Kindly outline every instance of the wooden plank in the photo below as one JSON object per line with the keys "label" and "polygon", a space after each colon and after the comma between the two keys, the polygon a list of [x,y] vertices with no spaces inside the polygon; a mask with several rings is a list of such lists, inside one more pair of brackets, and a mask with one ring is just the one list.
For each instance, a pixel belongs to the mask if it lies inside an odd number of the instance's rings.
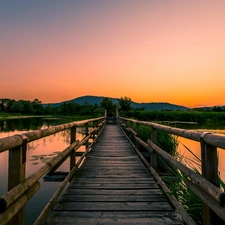
{"label": "wooden plank", "polygon": [[68,187],[73,189],[78,188],[82,188],[99,189],[111,189],[109,190],[116,189],[120,189],[118,190],[124,189],[122,190],[130,189],[134,190],[135,189],[147,189],[158,188],[157,184],[155,183],[148,184],[144,183],[138,184],[132,184],[130,183],[129,185],[125,183],[124,185],[124,183],[118,184],[120,183],[113,184],[115,183],[103,183],[105,184],[99,183],[83,183],[79,182],[79,183],[72,184]]}
{"label": "wooden plank", "polygon": [[134,178],[138,177],[142,178],[144,177],[148,178],[151,176],[147,174],[134,172],[125,174],[121,171],[120,172],[116,172],[113,174],[109,173],[111,172],[106,173],[108,172],[103,173],[105,172],[94,173],[96,172],[91,172],[88,174],[87,174],[84,172],[79,172],[78,175],[82,175],[82,176],[87,178],[92,177],[103,177],[101,178],[105,177],[108,178],[106,177],[113,178],[122,178],[120,177],[129,178]]}
{"label": "wooden plank", "polygon": [[145,225],[149,224],[158,225],[181,225],[182,223],[173,219],[174,215],[173,212],[164,210],[166,211],[160,212],[156,211],[146,212],[93,212],[83,211],[85,212],[78,211],[80,212],[72,211],[74,212],[68,211],[56,211],[52,212],[52,221],[47,223],[48,225],[61,224],[98,224],[104,225],[111,224],[117,224],[121,225],[126,224],[126,225],[133,224],[140,225],[145,224]]}
{"label": "wooden plank", "polygon": [[173,218],[174,216],[174,212],[170,210],[169,211],[165,210],[163,212],[154,210],[155,211],[138,211],[132,212],[126,211],[122,212],[118,211],[102,211],[104,212],[96,211],[97,212],[91,211],[53,211],[51,214],[53,219],[55,217],[56,219],[59,215],[62,218],[67,218],[72,217],[76,219],[77,218],[123,218],[133,218],[131,219],[138,218],[147,218],[145,217],[154,218],[159,218],[164,217]]}
{"label": "wooden plank", "polygon": [[164,195],[160,194],[148,195],[150,194],[142,195],[124,195],[126,194],[120,195],[111,195],[113,194],[107,195],[83,195],[68,195],[64,194],[60,199],[59,201],[65,202],[77,202],[81,201],[88,202],[107,202],[110,198],[110,202],[153,202],[163,202],[167,201],[166,197]]}
{"label": "wooden plank", "polygon": [[121,167],[120,169],[116,168],[115,169],[104,167],[101,168],[97,167],[92,167],[94,168],[85,167],[87,168],[78,171],[78,174],[80,171],[80,173],[84,172],[89,173],[96,173],[100,172],[114,174],[121,173],[125,173],[130,174],[131,172],[134,173],[141,173],[146,174],[147,171],[146,168],[142,168],[138,167],[140,168],[135,167],[137,168],[132,168],[132,167],[128,169],[127,167]]}
{"label": "wooden plank", "polygon": [[69,217],[65,217],[58,219],[58,216],[55,220],[53,219],[51,223],[46,223],[49,225],[53,225],[57,224],[62,225],[68,224],[66,225],[74,224],[85,225],[89,224],[96,225],[102,224],[100,225],[110,225],[114,224],[125,225],[150,225],[148,224],[155,225],[180,225],[183,223],[176,221],[175,221],[170,218],[163,217],[159,218],[158,217],[134,218],[116,218],[118,217],[110,218],[95,218],[97,217],[89,218],[81,218],[79,217],[75,218],[73,216]]}
{"label": "wooden plank", "polygon": [[127,164],[123,165],[125,164],[113,163],[108,163],[106,164],[102,163],[96,164],[98,163],[94,163],[91,165],[89,164],[85,166],[85,167],[89,169],[93,169],[97,167],[95,166],[98,166],[98,168],[105,168],[110,167],[108,168],[112,167],[112,166],[117,168],[118,169],[127,169],[132,168],[132,169],[136,168],[140,168],[139,167],[140,164],[135,163],[134,165],[134,163],[130,164]]}
{"label": "wooden plank", "polygon": [[106,211],[147,211],[156,210],[158,211],[171,210],[171,205],[167,202],[79,202],[79,204],[76,202],[57,202],[54,208],[54,210],[78,211]]}
{"label": "wooden plank", "polygon": [[156,193],[162,193],[160,189],[152,189],[130,190],[110,190],[110,192],[106,189],[102,189],[98,190],[82,188],[83,189],[70,189],[69,186],[65,193],[66,194],[75,194],[94,195],[98,194],[99,195],[112,195],[110,194],[119,195],[152,195]]}
{"label": "wooden plank", "polygon": [[152,178],[120,178],[115,179],[113,178],[91,178],[87,179],[83,177],[75,177],[72,182],[73,183],[81,182],[84,183],[116,183],[127,183],[125,184],[134,183],[139,183],[137,184],[146,183],[155,183],[155,180]]}

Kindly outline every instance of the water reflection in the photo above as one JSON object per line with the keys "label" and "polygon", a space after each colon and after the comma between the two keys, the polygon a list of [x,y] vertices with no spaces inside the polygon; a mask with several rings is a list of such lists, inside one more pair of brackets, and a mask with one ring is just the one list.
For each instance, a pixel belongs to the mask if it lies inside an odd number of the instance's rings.
{"label": "water reflection", "polygon": [[[200,144],[199,142],[180,137],[177,138],[178,142],[178,146],[177,150],[181,157],[183,162],[191,168],[194,168],[198,170],[199,171],[201,171],[201,167],[200,162],[196,157],[199,157],[197,158],[201,159],[201,151]],[[225,167],[224,163],[225,159],[225,150],[223,149],[218,148],[218,169],[219,171],[220,177],[224,182],[225,180]],[[225,136],[225,130],[211,130],[210,132],[219,134]],[[200,130],[203,131],[207,131],[205,130]]]}
{"label": "water reflection", "polygon": [[20,131],[24,131],[42,129],[40,128],[46,127],[58,125],[64,123],[66,123],[66,121],[58,118],[39,117],[36,118],[34,117],[30,117],[32,118],[24,118],[10,119],[0,120],[0,132],[7,132],[19,130]]}

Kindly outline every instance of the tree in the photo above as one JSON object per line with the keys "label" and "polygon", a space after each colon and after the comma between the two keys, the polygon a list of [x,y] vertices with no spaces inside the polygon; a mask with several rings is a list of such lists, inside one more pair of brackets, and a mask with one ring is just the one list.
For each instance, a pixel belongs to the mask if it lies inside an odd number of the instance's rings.
{"label": "tree", "polygon": [[120,110],[123,111],[129,111],[131,108],[131,102],[132,102],[131,98],[124,96],[126,97],[120,97],[122,98],[118,99],[118,102],[120,106]]}
{"label": "tree", "polygon": [[24,106],[22,102],[20,101],[14,101],[12,104],[11,108],[10,109],[11,112],[18,113],[23,113],[24,111]]}
{"label": "tree", "polygon": [[10,108],[13,101],[14,101],[16,100],[12,100],[7,98],[3,98],[1,99],[0,100],[0,108],[1,110],[0,111],[5,112],[10,112]]}
{"label": "tree", "polygon": [[214,112],[222,112],[223,111],[221,107],[215,106],[212,108],[213,113]]}
{"label": "tree", "polygon": [[68,114],[70,111],[70,109],[67,103],[66,102],[62,102],[64,103],[59,106],[59,107],[61,111],[62,114]]}
{"label": "tree", "polygon": [[27,114],[34,114],[34,110],[33,106],[30,101],[24,100],[20,100],[24,107],[24,112],[22,113]]}
{"label": "tree", "polygon": [[116,108],[116,104],[114,104],[112,100],[107,97],[103,98],[100,104],[101,108],[105,109],[107,111],[107,115],[109,116],[113,116],[114,113],[115,115]]}
{"label": "tree", "polygon": [[67,104],[69,108],[69,112],[73,114],[78,114],[80,110],[80,105],[76,103],[72,102],[68,102]]}
{"label": "tree", "polygon": [[36,99],[35,99],[31,102],[34,112],[34,114],[43,114],[44,109],[43,108],[42,102],[40,100]]}
{"label": "tree", "polygon": [[51,107],[49,103],[43,110],[44,112],[44,114],[53,114],[54,112],[54,111]]}

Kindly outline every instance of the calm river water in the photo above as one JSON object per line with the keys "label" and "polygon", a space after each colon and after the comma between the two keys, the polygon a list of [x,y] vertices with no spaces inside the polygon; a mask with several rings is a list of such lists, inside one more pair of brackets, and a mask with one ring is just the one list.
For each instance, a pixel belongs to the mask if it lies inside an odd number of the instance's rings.
{"label": "calm river water", "polygon": [[[69,144],[69,131],[67,130],[62,132],[52,135],[30,143],[28,143],[27,159],[26,168],[26,175],[27,177],[36,171],[50,158],[55,156],[60,151],[64,150]],[[60,184],[60,182],[44,182],[43,179],[40,179],[41,187],[39,190],[31,199],[27,204],[25,208],[25,224],[28,225],[33,224],[36,219],[40,213]],[[60,122],[57,120],[53,120],[37,118],[35,119],[20,119],[8,120],[4,121],[0,120],[0,138],[6,137],[31,130],[41,129],[49,126],[56,125]],[[186,146],[195,154],[200,158],[200,144],[197,142],[178,137],[178,141],[179,143],[177,151],[183,156],[183,162],[189,163],[194,159],[193,155],[188,151],[185,146]],[[8,170],[8,151],[0,153],[0,194],[1,196],[7,192]],[[218,153],[219,157],[219,169],[221,176],[222,180],[225,181],[225,166],[222,164],[225,160],[225,150],[219,149]],[[69,160],[66,160],[61,166],[58,170],[69,172]],[[81,140],[85,129],[81,128],[77,130],[77,139]],[[215,132],[221,135],[225,135],[225,130],[212,130],[211,128],[210,132]],[[191,127],[184,127],[187,129],[191,129]],[[197,127],[193,128],[197,130]],[[67,121],[62,122],[66,123]],[[189,159],[188,161],[185,159]]]}

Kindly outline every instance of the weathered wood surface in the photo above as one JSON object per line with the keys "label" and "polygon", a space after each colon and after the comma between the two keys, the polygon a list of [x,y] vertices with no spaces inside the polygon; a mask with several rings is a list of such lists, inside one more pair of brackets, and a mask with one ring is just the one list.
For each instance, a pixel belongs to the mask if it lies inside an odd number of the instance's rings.
{"label": "weathered wood surface", "polygon": [[161,225],[174,224],[178,225],[183,224],[176,216],[174,210],[169,203],[167,199],[159,188],[151,173],[147,170],[134,151],[126,138],[117,126],[110,125],[105,127],[82,166],[75,175],[70,184],[55,206],[46,222],[47,225],[64,224],[121,224],[154,224]]}

